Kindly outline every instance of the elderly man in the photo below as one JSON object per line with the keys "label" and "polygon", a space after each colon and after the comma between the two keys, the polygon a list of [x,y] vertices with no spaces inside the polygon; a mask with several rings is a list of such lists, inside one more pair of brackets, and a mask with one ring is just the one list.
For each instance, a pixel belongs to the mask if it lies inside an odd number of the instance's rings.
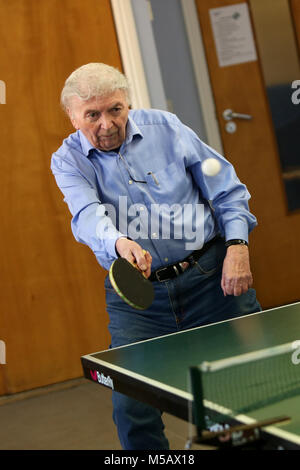
{"label": "elderly man", "polygon": [[[248,207],[249,193],[237,177],[233,167],[228,161],[206,145],[172,113],[155,110],[131,110],[129,89],[126,77],[114,68],[104,64],[92,63],[75,70],[66,81],[61,96],[61,101],[76,131],[67,138],[52,157],[51,169],[73,216],[71,224],[75,238],[92,249],[99,263],[107,270],[118,255],[136,263],[138,267],[153,283],[156,298],[146,311],[137,311],[125,303],[114,291],[107,276],[105,281],[107,310],[110,318],[111,347],[114,347],[254,312],[261,310],[252,286],[248,246],[248,234],[257,224]],[[113,391],[114,417],[123,449],[169,449],[160,411]],[[221,169],[216,176],[206,176],[202,170],[202,162],[209,157],[217,158]]]}

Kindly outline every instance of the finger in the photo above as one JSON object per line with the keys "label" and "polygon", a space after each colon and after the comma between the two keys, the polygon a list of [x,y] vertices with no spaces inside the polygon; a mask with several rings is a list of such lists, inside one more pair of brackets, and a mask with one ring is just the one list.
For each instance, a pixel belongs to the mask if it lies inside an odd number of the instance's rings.
{"label": "finger", "polygon": [[124,252],[122,256],[133,265],[134,265],[134,267],[138,268],[137,262],[137,258],[133,251],[129,250],[131,251]]}
{"label": "finger", "polygon": [[252,285],[253,283],[253,279],[251,274],[246,276],[232,277],[227,277],[225,274],[222,278],[221,285],[224,295],[230,295],[239,296],[247,292]]}
{"label": "finger", "polygon": [[149,269],[151,265],[151,263],[148,255],[147,254],[146,250],[141,250],[136,253],[136,264],[138,269],[146,274]]}
{"label": "finger", "polygon": [[147,278],[149,278],[149,277],[151,274],[151,267],[148,267],[146,271],[143,271],[144,276]]}
{"label": "finger", "polygon": [[136,260],[134,255],[133,255],[131,251],[128,252],[123,255],[123,257],[132,264],[134,265],[136,264]]}
{"label": "finger", "polygon": [[223,292],[224,296],[228,295],[227,294],[226,292],[225,281],[225,277],[223,273],[221,281],[221,288]]}
{"label": "finger", "polygon": [[243,293],[246,292],[245,288],[244,288],[240,285],[238,284],[234,287],[233,291],[233,295],[235,296],[239,296]]}
{"label": "finger", "polygon": [[227,295],[234,295],[234,283],[232,279],[226,279],[225,284],[225,291]]}
{"label": "finger", "polygon": [[148,278],[151,274],[152,257],[150,253],[147,251],[145,254],[145,258],[147,262],[147,270],[145,272],[146,277]]}
{"label": "finger", "polygon": [[146,252],[144,249],[143,251],[143,255],[139,259],[137,263],[137,266],[139,270],[143,273],[143,275],[147,278],[150,276],[151,272],[151,268],[152,258],[149,252]]}
{"label": "finger", "polygon": [[239,296],[246,293],[248,291],[252,284],[252,278],[250,277],[245,278],[247,279],[237,280],[234,287],[234,294],[235,296]]}

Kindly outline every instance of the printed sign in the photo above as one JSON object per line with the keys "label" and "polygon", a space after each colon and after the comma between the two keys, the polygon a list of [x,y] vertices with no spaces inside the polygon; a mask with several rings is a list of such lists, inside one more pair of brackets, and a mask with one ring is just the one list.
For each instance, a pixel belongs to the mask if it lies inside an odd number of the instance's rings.
{"label": "printed sign", "polygon": [[217,54],[220,67],[249,62],[257,60],[257,56],[250,18],[248,6],[245,2],[240,4],[216,8],[209,10],[212,27]]}

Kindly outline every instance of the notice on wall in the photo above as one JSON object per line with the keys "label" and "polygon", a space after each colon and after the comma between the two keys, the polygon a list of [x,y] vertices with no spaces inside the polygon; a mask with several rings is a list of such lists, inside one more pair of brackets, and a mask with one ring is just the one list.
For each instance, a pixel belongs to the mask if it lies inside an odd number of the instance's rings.
{"label": "notice on wall", "polygon": [[239,4],[216,8],[209,10],[212,27],[216,48],[219,63],[220,67],[249,62],[257,60],[257,56],[248,7],[246,3]]}

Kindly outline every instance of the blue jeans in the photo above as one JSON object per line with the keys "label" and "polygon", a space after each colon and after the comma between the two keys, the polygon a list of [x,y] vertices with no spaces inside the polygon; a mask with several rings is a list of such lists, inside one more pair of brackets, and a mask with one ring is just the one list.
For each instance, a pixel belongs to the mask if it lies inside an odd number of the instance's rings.
{"label": "blue jeans", "polygon": [[[120,299],[111,286],[108,276],[105,281],[107,310],[110,318],[109,329],[111,336],[111,347],[115,347],[215,322],[216,322],[262,310],[256,298],[255,290],[251,289],[245,294],[238,297],[232,296],[224,296],[221,287],[222,266],[226,251],[224,243],[221,239],[215,243],[199,260],[195,265],[176,278],[166,282],[154,282],[155,299],[150,308],[144,311],[139,311],[132,308]],[[127,450],[148,450],[169,449],[169,444],[164,434],[164,428],[160,411],[117,392],[113,392],[114,419],[122,447]]]}

